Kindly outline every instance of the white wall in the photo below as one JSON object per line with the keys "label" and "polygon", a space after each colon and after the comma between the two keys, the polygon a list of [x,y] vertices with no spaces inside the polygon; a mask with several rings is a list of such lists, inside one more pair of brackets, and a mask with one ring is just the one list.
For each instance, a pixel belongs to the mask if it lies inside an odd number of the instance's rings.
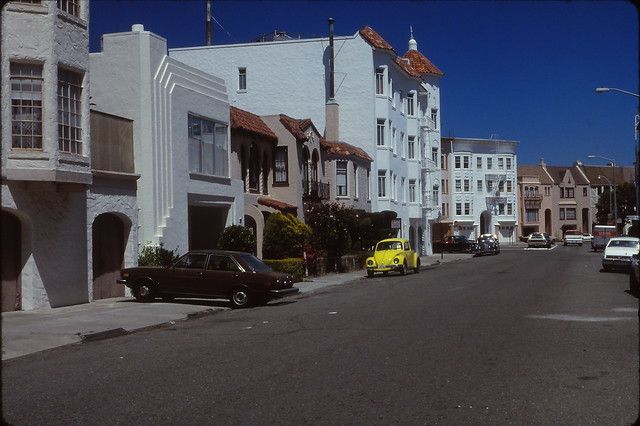
{"label": "white wall", "polygon": [[135,25],[134,31],[103,35],[103,52],[90,54],[92,77],[92,96],[98,110],[134,119],[134,153],[136,173],[141,175],[138,185],[138,201],[140,208],[140,244],[164,242],[166,248],[185,250],[188,246],[188,207],[190,200],[189,194],[197,194],[199,202],[220,203],[230,208],[231,215],[225,225],[239,224],[244,215],[242,181],[227,176],[204,178],[190,176],[188,165],[188,113],[229,125],[229,105],[223,80],[184,64],[166,55],[166,40]]}

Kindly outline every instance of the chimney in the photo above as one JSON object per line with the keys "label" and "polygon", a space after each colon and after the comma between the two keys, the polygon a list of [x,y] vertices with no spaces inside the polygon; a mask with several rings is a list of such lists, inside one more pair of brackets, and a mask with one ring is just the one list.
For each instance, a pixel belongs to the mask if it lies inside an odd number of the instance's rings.
{"label": "chimney", "polygon": [[540,166],[545,167],[546,165],[545,161],[544,163],[544,158],[541,158],[540,161]]}
{"label": "chimney", "polygon": [[208,46],[212,45],[211,44],[212,35],[211,26],[211,0],[206,0],[206,14],[205,35],[205,44]]}
{"label": "chimney", "polygon": [[325,138],[329,141],[339,141],[339,104],[335,101],[334,78],[334,30],[333,25],[334,21],[333,17],[328,19],[329,25],[329,98],[326,103],[325,108]]}

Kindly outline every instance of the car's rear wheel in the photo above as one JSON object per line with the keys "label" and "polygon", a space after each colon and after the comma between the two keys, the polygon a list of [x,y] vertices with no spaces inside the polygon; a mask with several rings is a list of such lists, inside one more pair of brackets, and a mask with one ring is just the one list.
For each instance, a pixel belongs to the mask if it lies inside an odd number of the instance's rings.
{"label": "car's rear wheel", "polygon": [[372,270],[367,270],[367,276],[370,278],[374,276],[374,271]]}
{"label": "car's rear wheel", "polygon": [[152,301],[155,297],[155,289],[152,282],[146,280],[139,283],[132,291],[133,295],[137,301],[142,302],[147,302]]}
{"label": "car's rear wheel", "polygon": [[640,284],[637,279],[633,270],[631,270],[629,276],[629,291],[634,295],[638,296],[640,292]]}
{"label": "car's rear wheel", "polygon": [[235,309],[238,308],[244,308],[250,306],[251,298],[248,291],[242,288],[235,288],[230,294],[229,298],[231,303],[231,307]]}

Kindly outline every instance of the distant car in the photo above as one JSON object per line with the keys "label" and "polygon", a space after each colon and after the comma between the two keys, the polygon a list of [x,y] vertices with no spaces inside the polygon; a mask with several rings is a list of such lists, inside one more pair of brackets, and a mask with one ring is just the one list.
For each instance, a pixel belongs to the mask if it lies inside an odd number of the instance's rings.
{"label": "distant car", "polygon": [[275,271],[250,253],[213,250],[195,250],[187,253],[167,267],[140,267],[123,269],[118,283],[125,285],[131,289],[134,296],[138,301],[147,302],[159,297],[169,300],[176,297],[219,298],[230,299],[232,308],[240,308],[254,305],[265,304],[270,300],[299,293],[299,289],[293,286],[293,276]]}
{"label": "distant car", "polygon": [[595,225],[593,229],[593,237],[591,240],[591,246],[594,252],[605,248],[610,238],[617,236],[617,231],[615,226],[603,225]]}
{"label": "distant car", "polygon": [[568,230],[565,232],[564,239],[564,244],[565,246],[570,245],[576,245],[583,246],[582,232],[577,230]]}
{"label": "distant car", "polygon": [[542,233],[535,232],[530,235],[527,241],[528,248],[534,248],[539,247],[550,248],[552,244],[551,241],[546,238]]}
{"label": "distant car", "polygon": [[472,250],[474,254],[474,256],[478,256],[487,254],[491,254],[496,255],[500,253],[500,246],[499,242],[493,235],[489,234],[485,234],[478,237],[474,246]]}
{"label": "distant car", "polygon": [[454,235],[450,235],[445,237],[442,241],[434,243],[434,251],[439,252],[461,252],[466,253],[470,252],[475,242],[468,240],[467,236]]}
{"label": "distant car", "polygon": [[410,269],[419,274],[420,264],[420,256],[412,249],[409,241],[405,239],[393,238],[379,241],[376,245],[374,255],[366,259],[366,267],[368,277],[373,277],[376,272],[386,274],[391,271],[396,271],[403,275]]}
{"label": "distant car", "polygon": [[583,233],[582,236],[583,241],[588,241],[590,242],[593,238],[593,236],[589,233]]}
{"label": "distant car", "polygon": [[607,271],[613,268],[621,268],[625,269],[631,267],[632,256],[639,253],[640,241],[637,237],[615,237],[610,239],[605,249],[602,261],[603,269]]}
{"label": "distant car", "polygon": [[639,254],[637,253],[632,255],[630,268],[629,275],[629,291],[636,296],[640,296],[640,265]]}

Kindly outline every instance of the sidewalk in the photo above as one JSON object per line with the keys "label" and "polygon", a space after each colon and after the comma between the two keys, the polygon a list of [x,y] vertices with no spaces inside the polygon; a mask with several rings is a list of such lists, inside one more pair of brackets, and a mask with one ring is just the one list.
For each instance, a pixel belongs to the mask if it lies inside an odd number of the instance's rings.
{"label": "sidewalk", "polygon": [[[2,361],[57,347],[121,335],[147,328],[204,315],[212,314],[229,309],[228,302],[219,300],[198,300],[178,301],[171,303],[158,302],[150,303],[138,303],[131,297],[124,297],[100,300],[84,304],[44,310],[7,312],[2,312]],[[343,284],[355,280],[367,278],[365,269],[346,273],[332,273],[318,277],[311,277],[296,285],[302,294],[307,294],[330,286]],[[441,258],[440,254],[421,257],[422,270],[427,270],[440,264],[471,258],[470,254],[453,254],[445,253]]]}

